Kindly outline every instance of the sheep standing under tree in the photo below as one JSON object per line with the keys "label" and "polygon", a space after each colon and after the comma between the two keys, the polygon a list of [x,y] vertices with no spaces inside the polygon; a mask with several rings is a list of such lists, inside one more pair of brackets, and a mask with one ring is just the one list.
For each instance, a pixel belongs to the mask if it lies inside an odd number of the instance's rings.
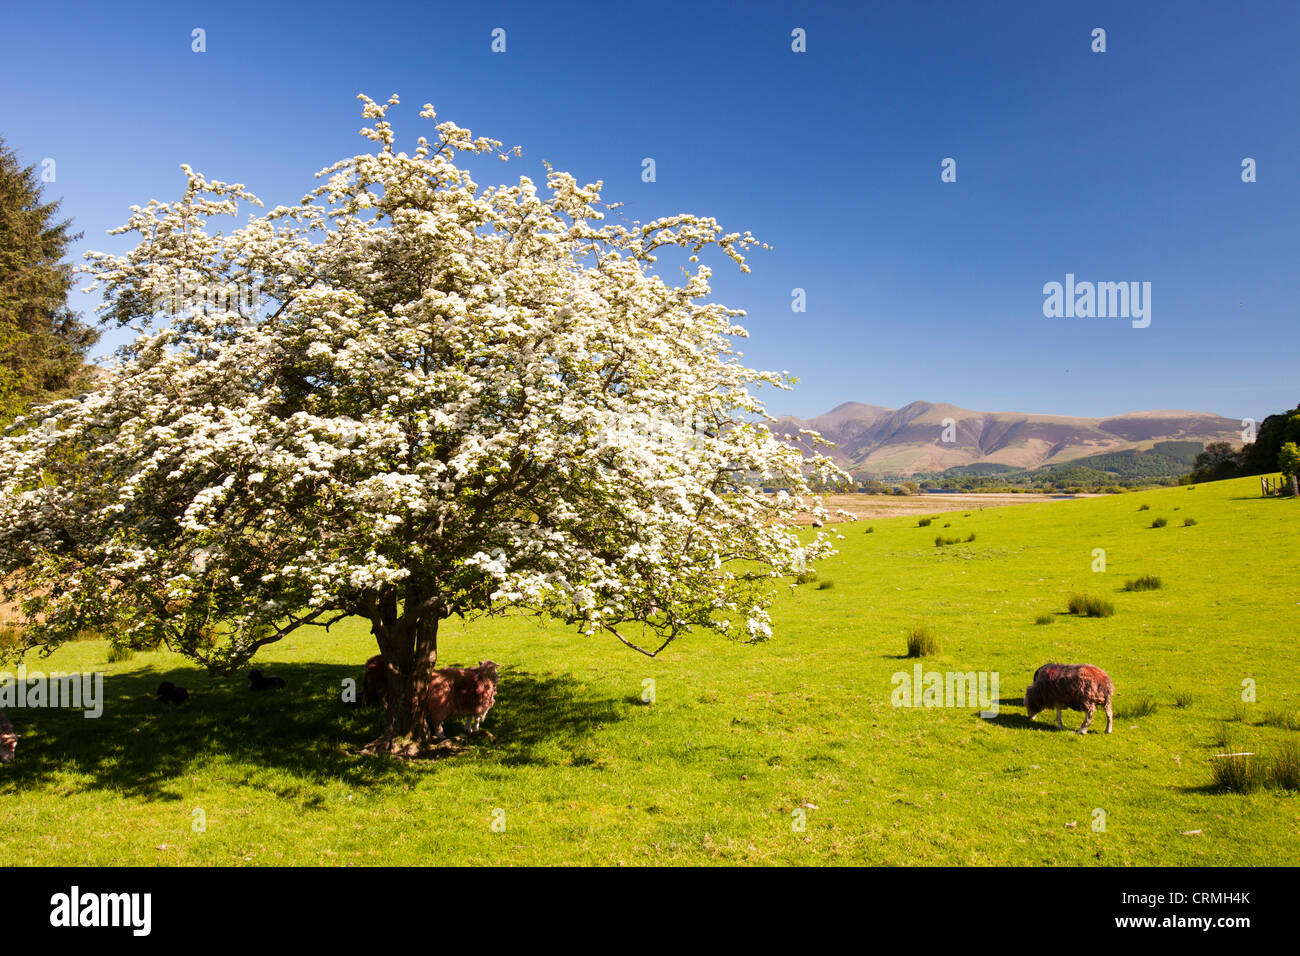
{"label": "sheep standing under tree", "polygon": [[18,738],[4,713],[0,710],[0,763],[7,763],[12,761],[15,756],[17,742]]}

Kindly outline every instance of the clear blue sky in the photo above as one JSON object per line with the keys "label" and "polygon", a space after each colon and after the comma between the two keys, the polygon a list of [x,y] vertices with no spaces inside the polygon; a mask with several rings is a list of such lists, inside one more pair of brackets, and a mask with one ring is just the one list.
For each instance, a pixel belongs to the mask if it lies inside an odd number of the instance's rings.
{"label": "clear blue sky", "polygon": [[[1257,418],[1300,401],[1297,214],[1300,210],[1300,3],[1050,2],[1016,3],[765,4],[656,2],[649,4],[434,3],[9,4],[0,43],[0,132],[26,161],[57,160],[55,194],[86,237],[76,250],[123,248],[103,231],[124,221],[129,204],[179,196],[186,162],[210,177],[246,183],[270,205],[299,200],[319,167],[365,148],[356,93],[403,98],[393,117],[408,148],[421,127],[419,104],[433,101],[441,117],[524,149],[523,159],[492,166],[493,174],[541,178],[543,158],[585,181],[604,179],[607,200],[622,200],[637,219],[688,210],[753,233],[776,248],[753,254],[750,276],[718,263],[714,297],[748,311],[747,362],[800,375],[796,392],[770,396],[773,411],[811,416],[848,399],[896,407],[917,398],[981,409],[1092,415],[1177,407]],[[1042,286],[1069,273],[1082,280],[1151,282],[1152,325],[1136,330],[1124,319],[1045,319]],[[939,182],[944,157],[957,160],[957,183]],[[207,53],[191,53],[191,29],[206,29]],[[792,288],[807,290],[807,313],[790,311]],[[791,52],[791,29],[807,30],[807,53]],[[1257,160],[1258,182],[1241,182],[1242,158]],[[1092,28],[1106,29],[1107,53],[1090,51]],[[641,182],[642,158],[657,160],[657,183]],[[506,29],[507,53],[490,52],[494,27]]]}

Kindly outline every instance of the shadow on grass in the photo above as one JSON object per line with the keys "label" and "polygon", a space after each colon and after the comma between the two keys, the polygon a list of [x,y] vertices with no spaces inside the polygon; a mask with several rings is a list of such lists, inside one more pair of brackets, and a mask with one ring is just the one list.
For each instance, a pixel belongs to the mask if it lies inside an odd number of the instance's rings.
{"label": "shadow on grass", "polygon": [[[539,764],[561,764],[569,762],[555,750],[555,744],[572,745],[608,724],[625,719],[633,706],[624,700],[596,697],[569,675],[545,675],[503,668],[495,705],[484,725],[496,736],[494,747],[499,762],[506,765]],[[635,706],[642,709],[647,706],[638,699]]]}
{"label": "shadow on grass", "polygon": [[[0,771],[0,789],[40,786],[61,773],[75,774],[77,791],[100,789],[164,800],[180,800],[190,777],[216,774],[226,783],[268,787],[259,770],[288,775],[301,785],[341,782],[360,787],[401,782],[435,766],[437,762],[358,756],[357,751],[382,731],[383,708],[352,706],[341,702],[344,679],[361,680],[360,666],[277,664],[261,668],[285,680],[286,688],[252,693],[245,672],[228,677],[211,676],[202,671],[144,668],[105,677],[103,716],[88,720],[77,710],[11,709],[8,714],[21,738],[16,759]],[[496,704],[484,723],[489,734],[470,735],[463,740],[462,759],[476,757],[508,764],[550,763],[555,741],[574,741],[607,723],[622,719],[627,708],[621,701],[594,699],[569,675],[540,675],[503,668]],[[190,701],[177,705],[159,704],[154,695],[164,679],[188,688]],[[276,779],[268,785],[287,799],[298,795],[294,780]],[[452,735],[464,728],[450,720],[443,730]]]}
{"label": "shadow on grass", "polygon": [[[1024,703],[1023,698],[999,698],[999,714],[986,720],[990,724],[1014,729],[1058,732],[1055,723],[1055,710],[1037,715],[1035,719],[1029,718],[1023,710]],[[1008,706],[1018,708],[1015,712],[1002,710]],[[1045,714],[1051,719],[1044,719]]]}
{"label": "shadow on grass", "polygon": [[1243,793],[1225,789],[1213,781],[1199,785],[1180,785],[1172,788],[1175,792],[1185,795],[1214,796],[1223,797],[1240,797],[1247,798],[1259,792]]}

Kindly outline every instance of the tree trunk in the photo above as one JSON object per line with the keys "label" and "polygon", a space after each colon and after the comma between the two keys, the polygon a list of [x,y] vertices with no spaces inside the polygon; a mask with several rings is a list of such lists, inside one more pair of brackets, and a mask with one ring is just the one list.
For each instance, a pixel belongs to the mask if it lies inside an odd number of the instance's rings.
{"label": "tree trunk", "polygon": [[436,610],[414,619],[402,618],[390,626],[372,620],[372,628],[388,666],[386,726],[382,734],[365,747],[364,752],[416,756],[431,749],[437,739],[428,719],[427,701],[429,684],[437,662],[437,637],[440,615]]}

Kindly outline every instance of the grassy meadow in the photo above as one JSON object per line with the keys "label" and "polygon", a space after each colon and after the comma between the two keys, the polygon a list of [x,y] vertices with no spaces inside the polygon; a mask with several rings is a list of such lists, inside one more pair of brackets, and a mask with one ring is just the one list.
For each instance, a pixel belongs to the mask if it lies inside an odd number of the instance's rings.
{"label": "grassy meadow", "polygon": [[[243,677],[213,678],[172,654],[144,652],[111,664],[103,641],[76,642],[28,668],[105,671],[106,713],[96,721],[68,711],[9,711],[22,740],[16,761],[0,768],[0,857],[8,865],[715,864],[1300,865],[1300,792],[1267,785],[1250,793],[1224,792],[1211,777],[1212,756],[1228,747],[1269,757],[1300,737],[1300,502],[1259,498],[1257,478],[1112,496],[940,513],[924,528],[915,514],[834,524],[840,553],[819,567],[817,579],[777,599],[772,641],[750,647],[703,635],[686,638],[652,661],[612,641],[524,618],[445,624],[439,643],[445,665],[492,659],[503,665],[496,707],[462,752],[443,760],[412,763],[354,755],[378,730],[381,713],[342,705],[340,687],[376,649],[362,621],[293,636],[260,655],[255,666],[286,679],[285,690],[253,695]],[[1028,721],[1021,700],[1036,667],[1048,661],[1097,664],[1114,678],[1117,716],[1113,735],[1059,733],[1049,712]],[[975,707],[892,707],[892,674],[925,670],[998,672],[1000,714],[985,721]],[[938,655],[908,660],[907,636],[921,627],[938,640]],[[190,703],[166,708],[151,695],[164,678],[188,687]],[[1114,605],[1109,617],[1066,613],[1074,594]],[[1255,702],[1241,701],[1247,678],[1254,680]],[[1105,573],[1093,571],[1097,548],[1105,549]],[[1067,729],[1078,727],[1083,714],[1066,712]],[[1160,581],[1124,590],[1146,574]]]}

